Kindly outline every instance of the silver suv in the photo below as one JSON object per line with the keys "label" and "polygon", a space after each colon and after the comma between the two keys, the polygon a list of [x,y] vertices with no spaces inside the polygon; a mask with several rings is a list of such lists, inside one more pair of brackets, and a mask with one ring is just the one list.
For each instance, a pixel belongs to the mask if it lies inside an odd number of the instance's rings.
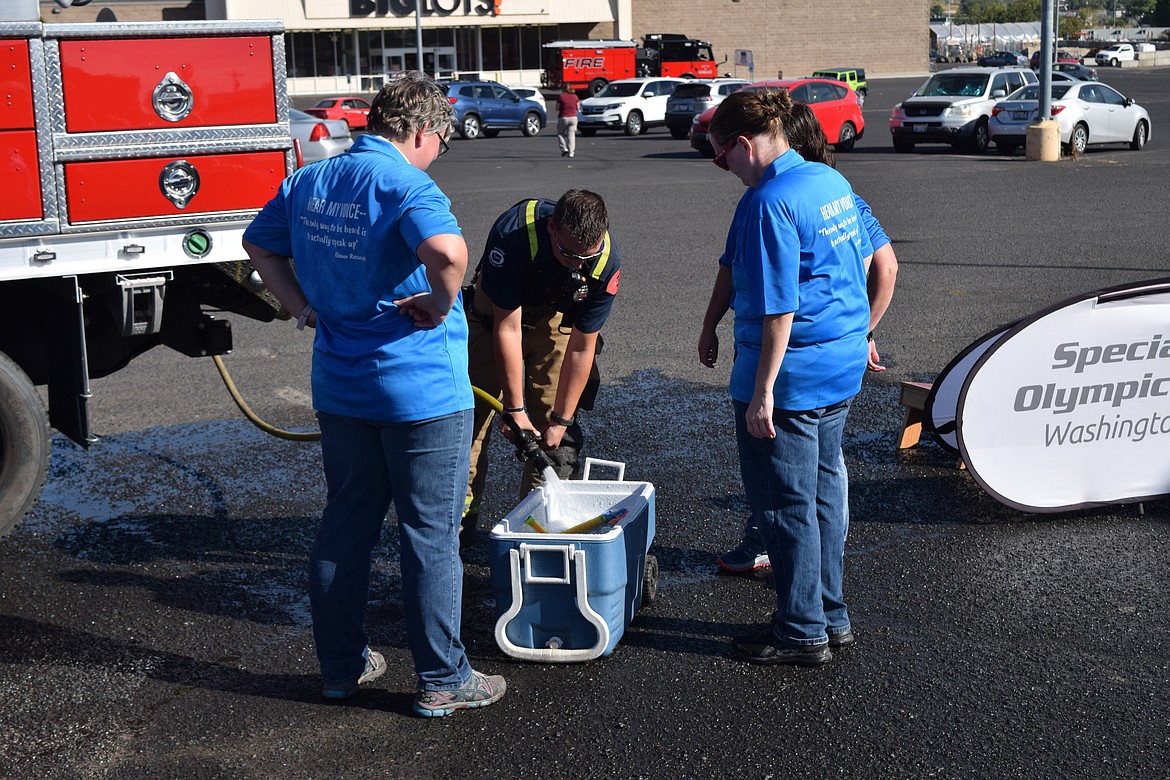
{"label": "silver suv", "polygon": [[1022,86],[1038,83],[1033,71],[1023,68],[991,68],[969,67],[951,69],[935,73],[908,99],[894,106],[889,124],[895,150],[908,153],[918,143],[947,143],[958,149],[965,147],[971,152],[982,153],[989,144],[988,123],[995,103]]}
{"label": "silver suv", "polygon": [[684,139],[688,136],[694,117],[710,108],[719,104],[729,95],[746,85],[747,80],[730,78],[692,80],[678,86],[667,101],[666,116],[666,125],[674,139]]}

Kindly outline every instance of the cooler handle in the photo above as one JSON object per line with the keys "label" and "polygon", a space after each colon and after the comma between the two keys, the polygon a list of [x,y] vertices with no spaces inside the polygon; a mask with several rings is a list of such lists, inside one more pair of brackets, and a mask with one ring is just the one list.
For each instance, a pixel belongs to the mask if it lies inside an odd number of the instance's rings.
{"label": "cooler handle", "polygon": [[523,606],[523,591],[520,578],[520,551],[514,548],[509,551],[509,559],[512,593],[512,605],[498,620],[495,627],[495,636],[498,646],[509,656],[525,660],[552,662],[568,662],[587,661],[599,657],[609,643],[610,633],[608,625],[602,617],[589,606],[584,549],[573,551],[572,555],[576,577],[576,592],[578,607],[583,617],[597,629],[598,639],[593,647],[576,649],[528,648],[516,645],[507,636],[506,627],[520,612]]}
{"label": "cooler handle", "polygon": [[582,480],[590,480],[591,469],[593,465],[611,467],[617,469],[617,476],[616,481],[624,481],[625,463],[615,461],[586,457]]}
{"label": "cooler handle", "polygon": [[[520,554],[523,559],[524,575],[524,581],[528,583],[553,584],[571,584],[570,567],[570,560],[573,549],[571,545],[533,545],[526,543],[519,543]],[[531,556],[534,552],[544,554],[554,555],[559,552],[563,557],[563,574],[559,576],[542,576],[534,574]]]}

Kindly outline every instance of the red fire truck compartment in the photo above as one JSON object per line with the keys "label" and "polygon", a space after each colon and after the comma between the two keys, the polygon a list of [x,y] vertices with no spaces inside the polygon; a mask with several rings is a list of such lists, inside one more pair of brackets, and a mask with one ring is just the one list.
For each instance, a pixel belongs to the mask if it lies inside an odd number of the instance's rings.
{"label": "red fire truck compartment", "polygon": [[67,132],[78,133],[181,127],[199,127],[271,123],[276,121],[271,44],[268,36],[62,40],[60,44],[60,63]]}
{"label": "red fire truck compartment", "polygon": [[0,220],[43,219],[41,190],[38,169],[37,139],[35,130],[9,130],[0,132],[0,180],[3,191],[0,195]]}
{"label": "red fire truck compartment", "polygon": [[273,198],[285,175],[285,157],[281,150],[251,153],[196,155],[105,161],[67,163],[64,170],[67,211],[71,223],[167,216],[182,214],[253,209]]}
{"label": "red fire truck compartment", "polygon": [[23,40],[0,40],[0,109],[0,129],[28,129],[34,127],[34,120],[28,43]]}

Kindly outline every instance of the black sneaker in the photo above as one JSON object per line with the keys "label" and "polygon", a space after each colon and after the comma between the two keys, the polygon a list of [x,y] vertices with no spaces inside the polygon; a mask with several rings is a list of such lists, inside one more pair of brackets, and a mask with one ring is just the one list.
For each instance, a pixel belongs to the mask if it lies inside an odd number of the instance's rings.
{"label": "black sneaker", "polygon": [[827,644],[798,646],[780,646],[772,632],[735,638],[732,643],[735,656],[742,660],[761,665],[781,665],[820,666],[831,661],[833,656]]}
{"label": "black sneaker", "polygon": [[835,649],[843,648],[854,644],[856,640],[855,635],[851,629],[837,634],[828,634],[828,647]]}

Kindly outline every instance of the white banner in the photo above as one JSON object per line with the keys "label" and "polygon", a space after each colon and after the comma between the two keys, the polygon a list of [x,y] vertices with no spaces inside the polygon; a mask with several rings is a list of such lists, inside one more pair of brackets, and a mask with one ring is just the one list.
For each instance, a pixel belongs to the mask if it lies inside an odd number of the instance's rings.
{"label": "white banner", "polygon": [[935,379],[929,392],[923,409],[923,428],[935,438],[941,446],[955,453],[959,453],[956,429],[957,410],[960,394],[973,367],[983,355],[1013,325],[1006,325],[986,334],[959,353]]}
{"label": "white banner", "polygon": [[959,398],[956,418],[958,447],[973,477],[992,495],[1015,508],[1034,511],[1061,511],[1099,504],[1135,502],[1170,495],[1170,278],[1097,292],[1053,307],[1016,324],[985,351],[968,376]]}

